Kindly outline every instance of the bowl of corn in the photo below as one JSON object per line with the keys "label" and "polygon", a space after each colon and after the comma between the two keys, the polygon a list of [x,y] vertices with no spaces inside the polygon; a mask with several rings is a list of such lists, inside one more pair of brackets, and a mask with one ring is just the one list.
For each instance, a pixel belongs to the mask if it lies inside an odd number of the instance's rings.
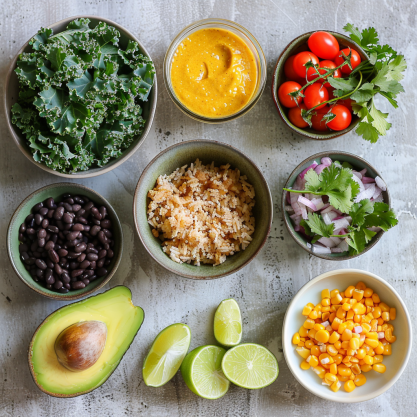
{"label": "bowl of corn", "polygon": [[301,288],[288,307],[284,321],[282,335],[284,354],[288,365],[295,378],[308,390],[319,397],[336,402],[351,403],[369,400],[380,395],[391,387],[398,380],[406,366],[412,349],[412,332],[410,316],[402,299],[390,284],[376,275],[369,272],[353,269],[342,269],[328,272],[316,277]]}

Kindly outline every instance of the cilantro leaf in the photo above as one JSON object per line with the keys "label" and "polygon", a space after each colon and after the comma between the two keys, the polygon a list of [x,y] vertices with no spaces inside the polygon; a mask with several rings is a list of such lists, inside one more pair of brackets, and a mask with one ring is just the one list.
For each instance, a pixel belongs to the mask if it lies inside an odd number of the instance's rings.
{"label": "cilantro leaf", "polygon": [[323,237],[329,237],[333,234],[334,228],[334,224],[332,223],[328,225],[324,222],[321,216],[316,213],[308,213],[308,220],[305,220],[305,222],[308,226],[310,230],[310,232],[314,233]]}
{"label": "cilantro leaf", "polygon": [[379,138],[379,133],[378,131],[372,124],[365,121],[361,121],[356,129],[356,133],[360,136],[361,136],[366,140],[370,141],[372,143],[376,143]]}
{"label": "cilantro leaf", "polygon": [[367,227],[380,227],[385,231],[394,226],[398,224],[398,220],[396,218],[395,214],[389,207],[386,203],[376,202],[374,205],[374,209],[373,213],[367,216],[364,225]]}
{"label": "cilantro leaf", "polygon": [[350,217],[352,217],[352,225],[356,225],[361,226],[364,224],[365,220],[365,216],[368,214],[373,213],[374,209],[374,206],[372,202],[368,199],[364,199],[357,203],[353,204],[351,209],[349,213]]}
{"label": "cilantro leaf", "polygon": [[361,252],[365,249],[367,241],[366,240],[364,231],[362,229],[358,231],[355,231],[357,230],[350,232],[349,236],[346,240],[348,244],[350,247],[349,253],[352,255],[357,254]]}

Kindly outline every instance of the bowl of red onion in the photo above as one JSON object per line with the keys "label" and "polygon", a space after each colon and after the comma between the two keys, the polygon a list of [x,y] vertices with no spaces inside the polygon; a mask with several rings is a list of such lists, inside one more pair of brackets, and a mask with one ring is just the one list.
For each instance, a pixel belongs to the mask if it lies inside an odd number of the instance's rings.
{"label": "bowl of red onion", "polygon": [[306,159],[295,168],[288,179],[283,190],[282,201],[283,216],[287,228],[294,240],[307,252],[322,259],[340,261],[354,258],[370,250],[387,230],[399,223],[390,206],[390,198],[386,183],[376,169],[361,157],[343,151],[328,151],[318,153]]}

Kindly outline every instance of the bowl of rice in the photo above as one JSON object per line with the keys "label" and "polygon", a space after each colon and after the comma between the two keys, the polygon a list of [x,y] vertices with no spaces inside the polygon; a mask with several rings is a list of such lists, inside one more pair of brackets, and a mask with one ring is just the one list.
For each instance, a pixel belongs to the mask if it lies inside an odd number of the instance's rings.
{"label": "bowl of rice", "polygon": [[211,140],[192,140],[171,146],[156,156],[143,171],[135,191],[133,209],[134,220],[139,237],[148,253],[162,266],[175,274],[192,279],[210,279],[219,278],[236,272],[253,260],[265,243],[271,228],[273,213],[273,206],[270,191],[266,181],[258,167],[243,153],[229,145]]}

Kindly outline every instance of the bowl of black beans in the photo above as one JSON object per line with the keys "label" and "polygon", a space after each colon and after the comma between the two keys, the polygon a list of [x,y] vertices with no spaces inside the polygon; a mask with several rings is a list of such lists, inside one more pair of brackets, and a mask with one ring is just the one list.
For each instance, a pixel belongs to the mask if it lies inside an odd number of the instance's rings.
{"label": "bowl of black beans", "polygon": [[105,285],[113,276],[120,262],[122,254],[123,236],[121,224],[115,211],[106,199],[93,190],[75,183],[57,183],[42,188],[29,195],[17,208],[10,221],[7,237],[7,249],[13,268],[22,281],[33,290],[42,295],[53,299],[64,300],[74,300],[91,294]]}

